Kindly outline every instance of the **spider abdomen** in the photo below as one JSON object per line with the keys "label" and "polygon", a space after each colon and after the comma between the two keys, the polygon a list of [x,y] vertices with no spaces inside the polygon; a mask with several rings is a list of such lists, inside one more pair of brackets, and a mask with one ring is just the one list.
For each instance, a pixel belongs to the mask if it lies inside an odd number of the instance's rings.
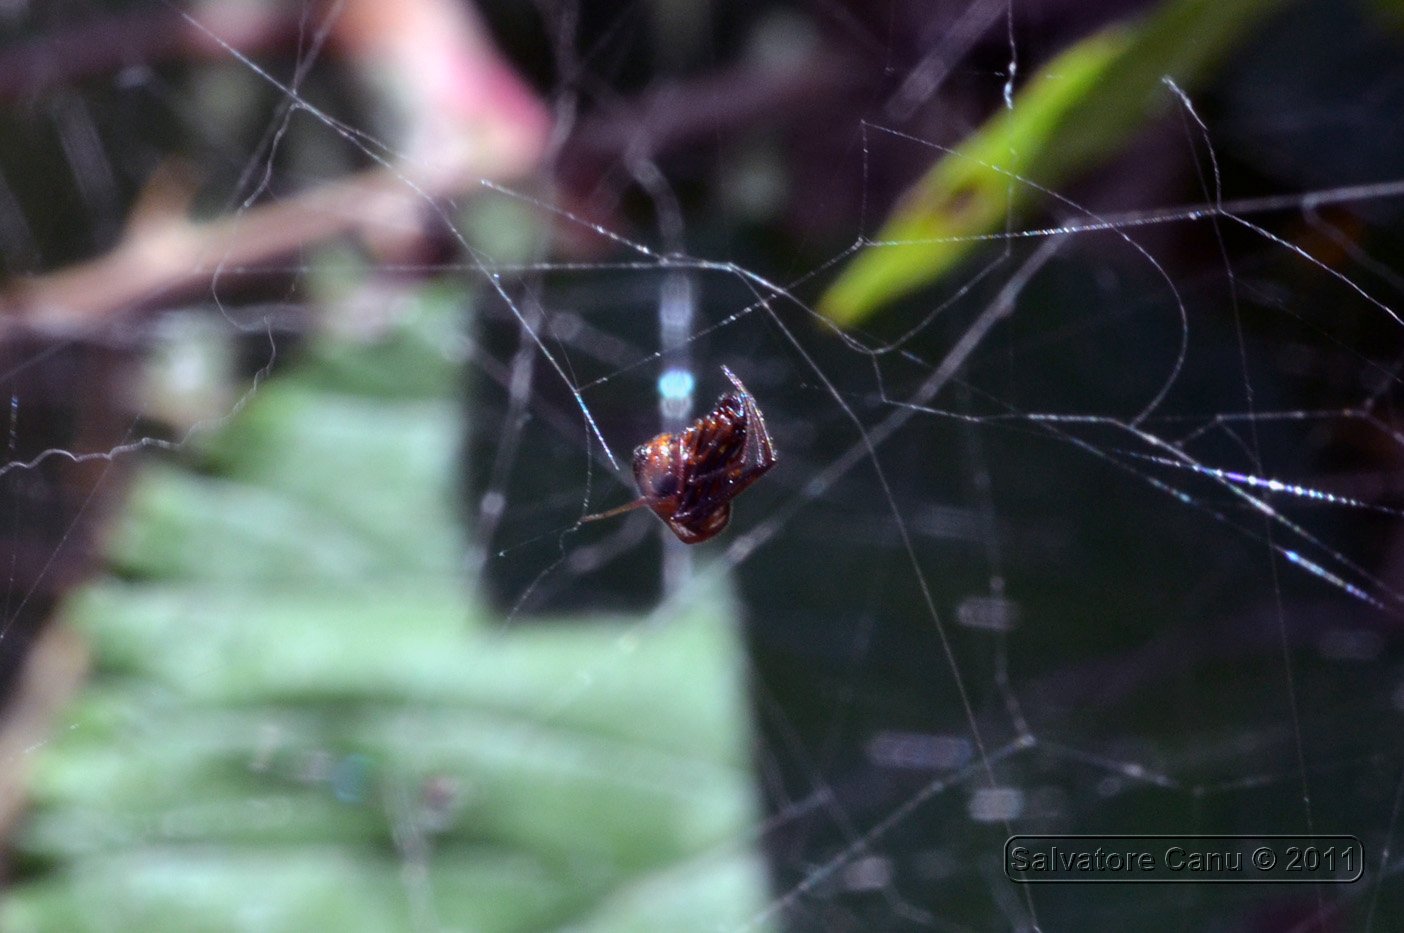
{"label": "spider abdomen", "polygon": [[739,380],[726,367],[722,368],[736,390],[720,397],[715,408],[679,434],[661,433],[634,451],[633,470],[643,503],[663,519],[681,540],[690,544],[705,540],[725,529],[730,517],[730,500],[771,468],[775,460],[773,447],[759,411]]}

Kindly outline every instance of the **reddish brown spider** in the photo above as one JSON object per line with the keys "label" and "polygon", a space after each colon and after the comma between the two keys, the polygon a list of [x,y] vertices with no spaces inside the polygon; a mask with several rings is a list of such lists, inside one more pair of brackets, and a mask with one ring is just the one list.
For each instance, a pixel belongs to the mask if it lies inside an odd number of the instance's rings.
{"label": "reddish brown spider", "polygon": [[739,378],[724,365],[722,371],[735,389],[720,396],[715,408],[677,435],[662,433],[634,450],[633,469],[641,498],[620,507],[585,517],[582,521],[595,521],[647,506],[660,517],[684,544],[696,544],[715,536],[729,524],[732,500],[769,470],[776,461],[775,450],[759,408]]}

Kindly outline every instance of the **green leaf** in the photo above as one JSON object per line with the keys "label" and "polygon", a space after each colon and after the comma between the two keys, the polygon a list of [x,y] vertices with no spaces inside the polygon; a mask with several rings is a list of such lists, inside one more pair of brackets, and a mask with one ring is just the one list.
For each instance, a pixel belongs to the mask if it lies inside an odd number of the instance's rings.
{"label": "green leaf", "polygon": [[55,931],[141,930],[156,933],[226,930],[288,931],[335,930],[344,933],[371,933],[439,927],[467,930],[531,930],[559,924],[589,905],[598,892],[562,866],[552,866],[523,855],[509,855],[493,850],[436,852],[426,862],[422,879],[410,878],[392,852],[350,851],[339,847],[306,845],[192,850],[180,847],[142,847],[110,856],[81,859],[50,880],[27,887],[0,907],[5,929],[11,933]]}
{"label": "green leaf", "polygon": [[201,470],[169,459],[145,465],[109,540],[111,576],[91,584],[67,600],[63,617],[89,644],[94,678],[63,716],[64,729],[26,757],[32,808],[12,840],[13,879],[0,906],[0,929],[8,931],[154,930],[383,931],[441,928],[499,933],[550,928],[703,930],[739,926],[764,906],[764,874],[752,849],[756,822],[736,615],[725,591],[696,589],[649,618],[579,617],[507,627],[474,602],[465,579],[453,487],[461,428],[456,384],[442,366],[451,299],[443,298],[439,316],[421,315],[371,347],[317,338],[300,367],[258,388],[240,412],[194,450]]}
{"label": "green leaf", "polygon": [[942,156],[901,199],[871,245],[856,255],[820,300],[820,311],[842,326],[857,325],[881,306],[941,278],[963,260],[977,243],[1002,229],[1007,217],[1022,215],[1041,195],[1109,159],[1149,120],[1177,102],[1163,82],[1167,77],[1188,91],[1201,83],[1256,23],[1286,0],[1168,0],[1138,25],[1112,27],[1074,44],[1039,71],[1015,97],[1013,108],[1000,110],[954,150]]}
{"label": "green leaf", "polygon": [[[460,382],[460,368],[467,349],[465,300],[461,289],[432,283],[399,300],[397,325],[386,332],[354,339],[328,339],[315,342],[300,363],[294,378],[299,385],[387,400],[444,398],[453,396]],[[344,277],[347,263],[341,262],[325,275]],[[359,281],[354,287],[364,290],[373,287]],[[355,303],[353,298],[341,298],[344,303]],[[397,296],[392,293],[386,300],[396,301]]]}

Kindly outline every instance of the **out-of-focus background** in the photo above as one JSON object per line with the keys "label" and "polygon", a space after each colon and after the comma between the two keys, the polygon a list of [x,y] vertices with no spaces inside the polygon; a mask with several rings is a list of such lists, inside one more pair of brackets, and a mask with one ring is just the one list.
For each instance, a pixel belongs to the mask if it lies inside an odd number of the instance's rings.
{"label": "out-of-focus background", "polygon": [[[0,715],[0,930],[1394,930],[1404,922],[1400,864],[1404,696],[1404,429],[1397,410],[1404,364],[1404,7],[1393,0],[714,0],[286,0],[0,0]],[[1010,833],[1355,834],[1366,858],[1355,883],[1026,886],[1006,877],[1003,846]],[[648,510],[585,525],[581,518],[633,499],[632,447],[708,412],[724,389],[723,364],[740,375],[765,414],[780,462],[735,502],[731,527],[708,544],[682,546]]]}

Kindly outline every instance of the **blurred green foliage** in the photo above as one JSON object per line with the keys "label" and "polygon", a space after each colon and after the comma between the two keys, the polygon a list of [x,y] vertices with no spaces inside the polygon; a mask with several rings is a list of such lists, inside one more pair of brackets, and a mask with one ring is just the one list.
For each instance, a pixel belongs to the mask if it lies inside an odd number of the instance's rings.
{"label": "blurred green foliage", "polygon": [[701,930],[742,924],[764,905],[763,866],[753,847],[757,816],[749,770],[740,654],[725,593],[700,593],[651,619],[580,619],[506,626],[473,603],[461,574],[460,532],[450,491],[460,435],[458,291],[428,289],[402,323],[369,346],[319,336],[291,372],[266,382],[231,420],[176,460],[144,466],[111,541],[110,574],[69,602],[65,616],[89,641],[96,671],[55,737],[31,755],[33,810],[13,843],[20,878],[0,907],[0,927],[7,931],[151,930],[372,931],[433,928],[502,932],[566,925],[583,930]]}

